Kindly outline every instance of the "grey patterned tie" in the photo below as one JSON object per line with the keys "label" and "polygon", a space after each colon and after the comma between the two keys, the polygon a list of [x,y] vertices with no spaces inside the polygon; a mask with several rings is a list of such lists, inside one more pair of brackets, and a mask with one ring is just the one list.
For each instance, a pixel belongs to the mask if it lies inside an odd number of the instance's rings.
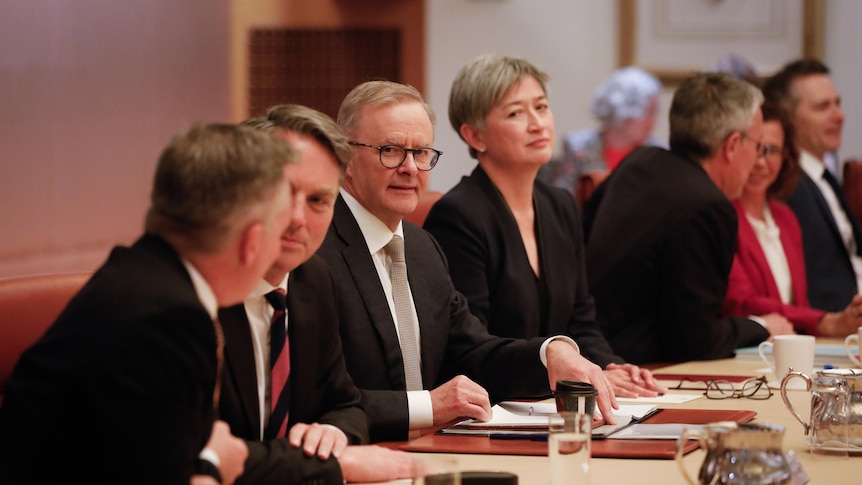
{"label": "grey patterned tie", "polygon": [[390,277],[392,285],[392,291],[396,314],[399,338],[404,366],[407,390],[423,390],[420,363],[420,359],[417,335],[418,330],[414,324],[411,308],[403,239],[399,236],[395,235],[385,248],[392,261],[390,268]]}

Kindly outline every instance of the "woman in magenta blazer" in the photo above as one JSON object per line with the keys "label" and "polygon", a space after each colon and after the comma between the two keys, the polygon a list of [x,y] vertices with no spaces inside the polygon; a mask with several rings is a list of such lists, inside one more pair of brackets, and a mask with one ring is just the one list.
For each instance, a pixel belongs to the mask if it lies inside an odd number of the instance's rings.
{"label": "woman in magenta blazer", "polygon": [[793,128],[775,106],[767,103],[763,107],[763,136],[760,142],[766,146],[766,155],[757,161],[746,183],[742,196],[734,202],[739,218],[738,248],[730,274],[729,286],[724,306],[725,313],[731,315],[757,315],[778,312],[792,322],[797,332],[813,335],[842,336],[855,332],[862,323],[862,296],[856,296],[843,312],[831,313],[811,308],[808,304],[805,268],[800,227],[792,210],[778,199],[792,192],[799,175],[798,154],[793,144]]}

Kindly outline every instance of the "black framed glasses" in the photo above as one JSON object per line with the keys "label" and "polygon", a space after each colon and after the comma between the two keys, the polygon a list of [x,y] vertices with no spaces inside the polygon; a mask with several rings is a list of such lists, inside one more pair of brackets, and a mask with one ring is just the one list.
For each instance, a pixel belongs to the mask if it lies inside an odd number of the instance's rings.
{"label": "black framed glasses", "polygon": [[711,380],[707,385],[704,395],[709,399],[717,400],[735,398],[745,398],[759,400],[765,400],[770,398],[774,394],[768,386],[766,378],[762,376],[760,377],[747,379],[736,386],[731,382],[726,380]]}
{"label": "black framed glasses", "polygon": [[422,171],[429,171],[434,168],[443,152],[432,148],[408,148],[397,145],[383,145],[379,146],[366,144],[350,141],[349,145],[364,147],[378,150],[380,162],[384,167],[392,169],[400,167],[406,159],[408,152],[412,154],[414,162],[418,169]]}
{"label": "black framed glasses", "polygon": [[770,144],[763,144],[763,156],[768,157],[772,154],[777,154],[782,155],[784,151],[782,147],[776,145]]}

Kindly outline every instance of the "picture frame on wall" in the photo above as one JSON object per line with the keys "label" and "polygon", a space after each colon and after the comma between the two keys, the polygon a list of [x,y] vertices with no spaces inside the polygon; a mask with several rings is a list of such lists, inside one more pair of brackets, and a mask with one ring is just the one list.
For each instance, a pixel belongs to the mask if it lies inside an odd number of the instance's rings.
{"label": "picture frame on wall", "polygon": [[635,65],[653,72],[665,85],[674,86],[694,72],[708,69],[720,58],[732,55],[744,60],[761,76],[768,76],[790,60],[802,57],[821,57],[823,50],[823,0],[618,0],[618,62],[620,66]]}

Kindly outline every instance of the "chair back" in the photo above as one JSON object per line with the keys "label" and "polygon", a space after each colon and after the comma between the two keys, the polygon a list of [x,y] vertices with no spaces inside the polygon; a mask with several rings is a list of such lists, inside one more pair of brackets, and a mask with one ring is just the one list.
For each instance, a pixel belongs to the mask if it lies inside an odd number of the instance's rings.
{"label": "chair back", "polygon": [[0,279],[0,399],[6,390],[7,384],[13,370],[22,353],[36,342],[56,319],[71,299],[81,288],[92,274],[87,272],[83,273],[53,274]]}
{"label": "chair back", "polygon": [[843,168],[843,187],[847,201],[858,223],[862,226],[862,161],[853,159],[845,161]]}
{"label": "chair back", "polygon": [[439,191],[426,190],[424,191],[416,208],[413,213],[405,217],[405,219],[422,228],[425,219],[434,203],[442,197],[443,193]]}

